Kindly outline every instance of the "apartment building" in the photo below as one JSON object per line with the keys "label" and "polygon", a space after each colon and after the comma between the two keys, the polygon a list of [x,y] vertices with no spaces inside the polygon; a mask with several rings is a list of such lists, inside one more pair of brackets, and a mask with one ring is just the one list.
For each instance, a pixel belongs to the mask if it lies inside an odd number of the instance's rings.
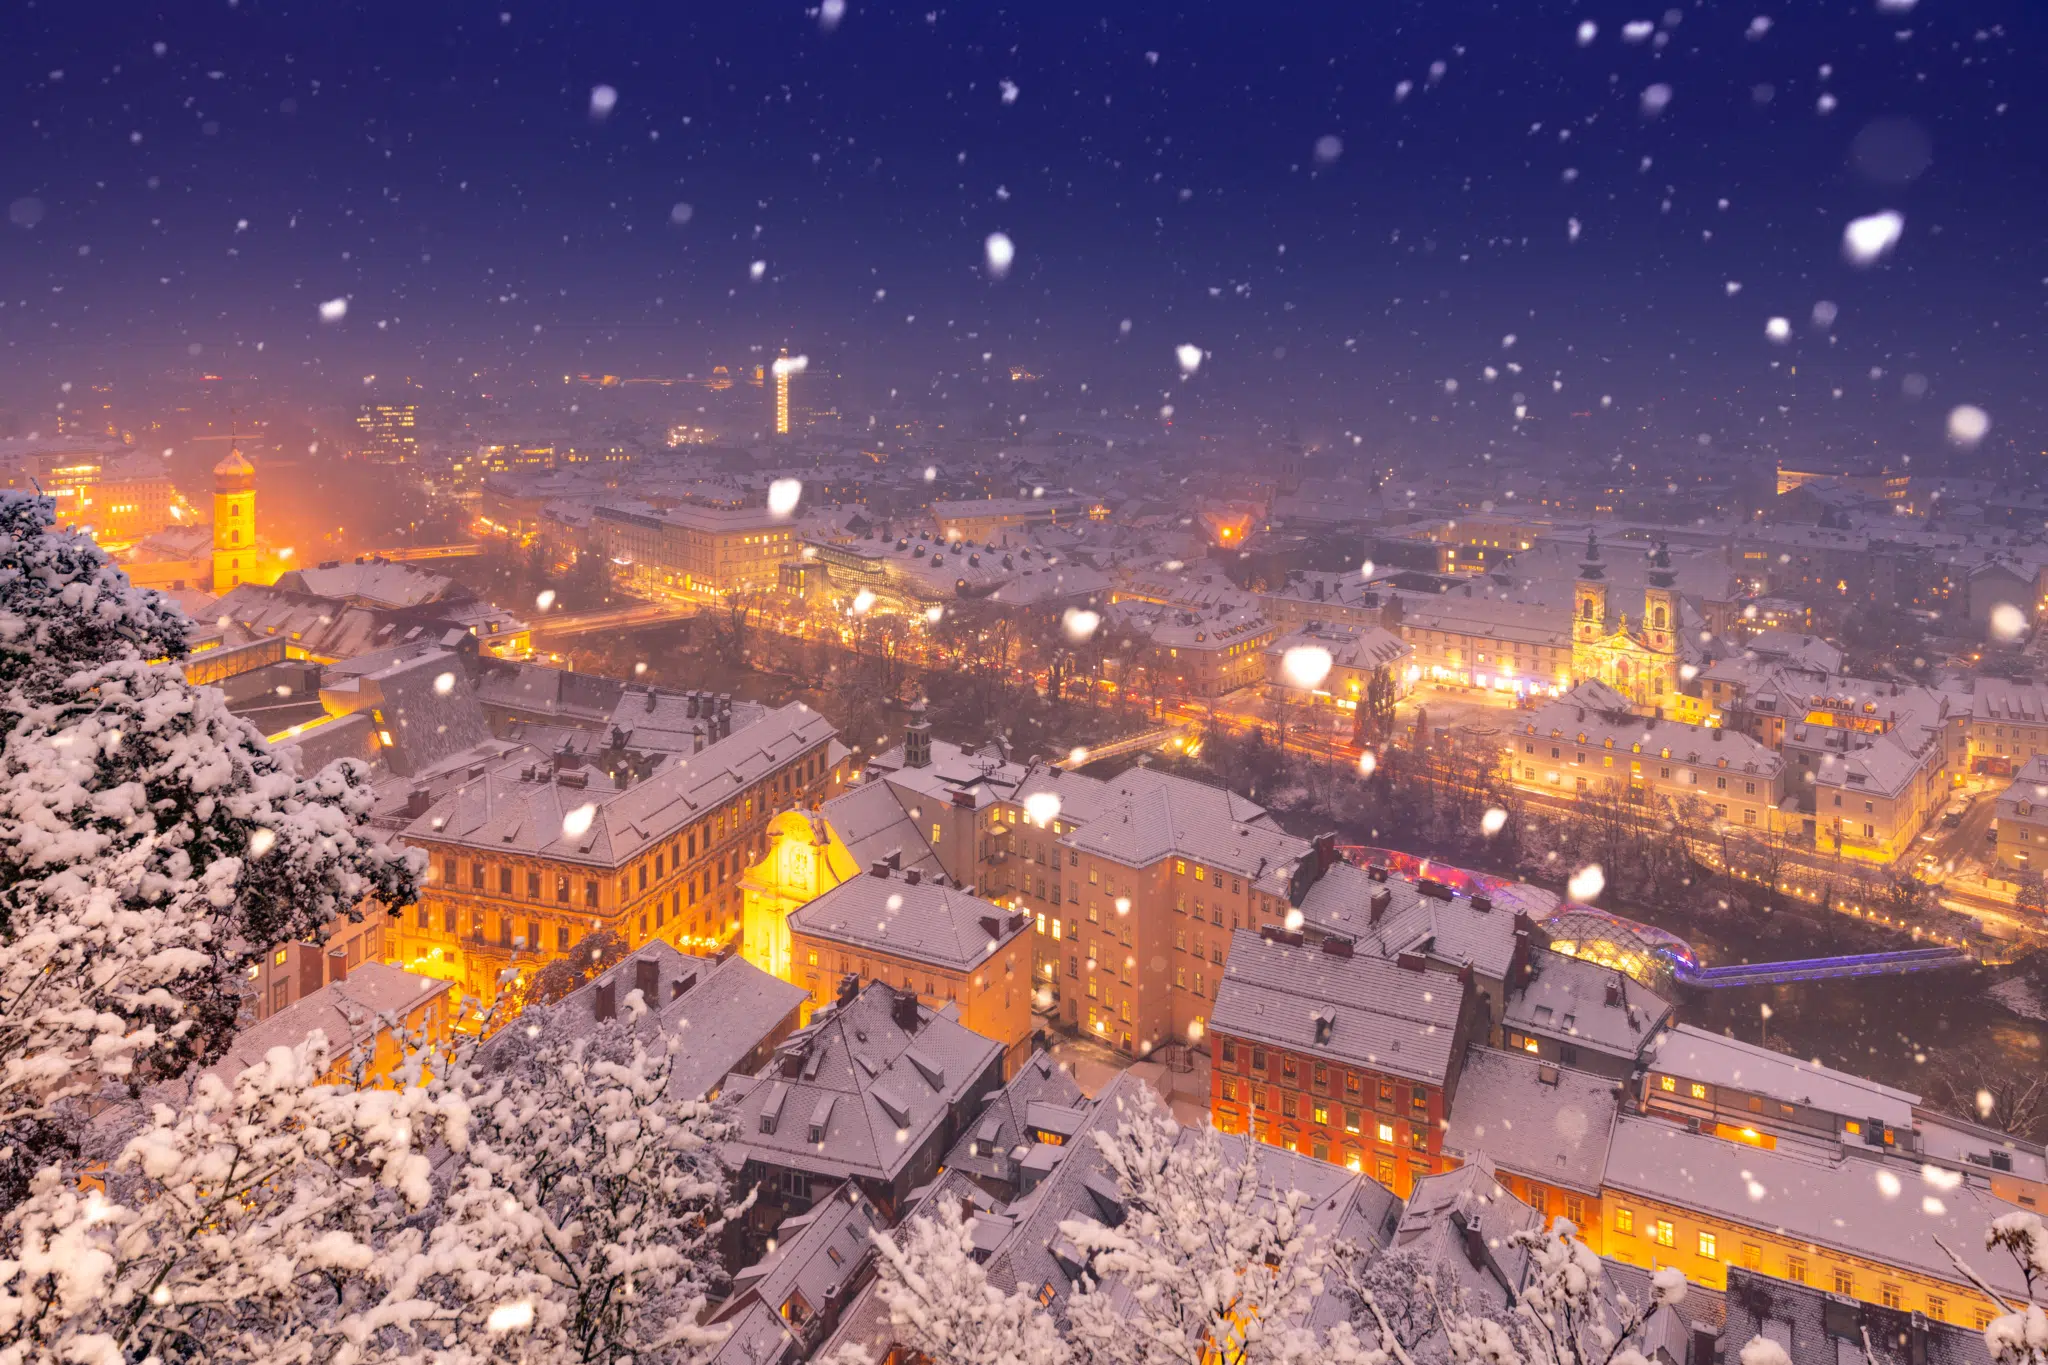
{"label": "apartment building", "polygon": [[1544,1227],[1555,1217],[1569,1218],[1592,1250],[1603,1249],[1602,1187],[1622,1082],[1520,1052],[1477,1047],[1468,1055],[1460,1081],[1460,1102],[1449,1116],[1441,1145],[1446,1166],[1489,1163],[1496,1180],[1520,1201],[1543,1216]]}
{"label": "apartment building", "polygon": [[611,930],[635,947],[655,937],[685,949],[719,946],[740,934],[741,871],[761,857],[771,816],[824,801],[841,779],[830,723],[800,703],[791,703],[693,753],[670,757],[643,779],[630,767],[595,767],[573,752],[550,756],[516,745],[497,759],[470,763],[451,786],[423,785],[401,839],[429,855],[429,871],[418,904],[393,926],[395,956],[415,969],[459,981],[467,992],[490,1005],[508,985],[516,993],[537,969],[592,931]]}
{"label": "apartment building", "polygon": [[1400,623],[1400,633],[1413,652],[1411,663],[1418,676],[1439,683],[1527,695],[1557,694],[1572,683],[1573,643],[1569,620],[1565,612],[1548,605],[1510,601],[1458,591],[1438,598],[1409,599]]}
{"label": "apartment building", "polygon": [[1277,634],[1277,628],[1254,609],[1239,609],[1208,615],[1172,610],[1159,615],[1151,625],[1142,658],[1154,692],[1213,699],[1263,680],[1266,670],[1264,651]]}
{"label": "apartment building", "polygon": [[[1265,679],[1269,695],[1286,701],[1306,702],[1353,710],[1367,694],[1375,675],[1385,669],[1398,696],[1404,696],[1413,688],[1408,666],[1412,650],[1398,635],[1378,625],[1342,624],[1313,621],[1274,637],[1264,648]],[[1305,681],[1289,663],[1289,652],[1298,649],[1327,651],[1331,661],[1327,673],[1311,682]]]}
{"label": "apartment building", "polygon": [[1999,866],[2015,873],[2048,871],[2048,756],[2029,758],[2014,775],[2014,781],[1995,799],[1996,859]]}
{"label": "apartment building", "polygon": [[1286,930],[1236,931],[1207,1029],[1211,1066],[1211,1115],[1216,1126],[1364,1173],[1405,1198],[1419,1179],[1443,1169],[1442,1127],[1451,1111],[1466,1045],[1485,1032],[1484,1010],[1468,978],[1454,983],[1426,972],[1418,957],[1390,961],[1355,953],[1349,940],[1328,938],[1315,948]]}
{"label": "apartment building", "polygon": [[593,509],[593,528],[599,545],[614,565],[615,576],[630,592],[649,597],[672,596],[701,597],[776,588],[782,562],[798,552],[797,534],[789,517],[776,515],[764,507],[716,507],[687,504],[658,508],[644,502],[599,502]]}
{"label": "apartment building", "polygon": [[1967,760],[1971,771],[2003,775],[2012,774],[2029,761],[2048,754],[2048,686],[1981,676],[1974,681],[1968,713]]}
{"label": "apartment building", "polygon": [[1779,827],[1778,806],[1785,794],[1785,762],[1778,753],[1749,736],[1720,727],[1694,726],[1671,720],[1636,717],[1566,699],[1539,707],[1510,732],[1505,754],[1515,785],[1546,794],[1618,795],[1637,802],[1655,798],[1685,807],[1697,803],[1703,812],[1736,826],[1765,830]]}
{"label": "apartment building", "polygon": [[1004,1046],[1006,1076],[1031,1053],[1032,951],[1025,915],[925,876],[917,870],[898,872],[879,860],[863,875],[851,877],[790,913],[787,919],[792,963],[789,978],[807,990],[814,1008],[829,1004],[848,982],[890,984],[934,1011],[952,1007],[965,1027]]}

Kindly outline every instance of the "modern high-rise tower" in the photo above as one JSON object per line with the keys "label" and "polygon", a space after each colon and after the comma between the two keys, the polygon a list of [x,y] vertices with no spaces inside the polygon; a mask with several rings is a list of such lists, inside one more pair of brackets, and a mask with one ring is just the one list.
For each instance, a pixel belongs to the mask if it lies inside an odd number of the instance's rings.
{"label": "modern high-rise tower", "polygon": [[775,434],[786,436],[790,433],[790,408],[789,395],[791,367],[787,350],[783,349],[779,353],[778,359],[773,368],[775,387]]}
{"label": "modern high-rise tower", "polygon": [[215,482],[213,515],[213,591],[218,596],[255,575],[259,564],[255,514],[255,468],[234,444],[226,456],[212,468]]}

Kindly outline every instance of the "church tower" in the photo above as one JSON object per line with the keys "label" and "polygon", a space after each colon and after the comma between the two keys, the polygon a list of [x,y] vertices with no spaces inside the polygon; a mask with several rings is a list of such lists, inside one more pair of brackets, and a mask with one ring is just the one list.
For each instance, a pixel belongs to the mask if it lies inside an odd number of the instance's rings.
{"label": "church tower", "polygon": [[1678,625],[1678,596],[1675,589],[1675,575],[1666,543],[1660,540],[1649,562],[1648,585],[1646,589],[1643,622],[1643,637],[1652,650],[1668,653],[1675,651],[1674,640]]}
{"label": "church tower", "polygon": [[1585,559],[1581,563],[1576,587],[1573,614],[1573,639],[1576,644],[1591,644],[1600,640],[1607,631],[1607,583],[1595,532],[1589,530]]}
{"label": "church tower", "polygon": [[212,590],[217,596],[256,576],[258,561],[255,514],[255,468],[233,444],[226,457],[214,466],[213,547]]}

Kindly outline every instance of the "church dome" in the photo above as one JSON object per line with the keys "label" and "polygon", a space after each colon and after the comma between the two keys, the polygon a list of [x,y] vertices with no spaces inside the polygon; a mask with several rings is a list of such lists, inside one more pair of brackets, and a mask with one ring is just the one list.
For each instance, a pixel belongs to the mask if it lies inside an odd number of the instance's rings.
{"label": "church dome", "polygon": [[255,468],[240,451],[238,446],[231,446],[227,455],[213,467],[216,493],[224,493],[246,491],[254,487]]}

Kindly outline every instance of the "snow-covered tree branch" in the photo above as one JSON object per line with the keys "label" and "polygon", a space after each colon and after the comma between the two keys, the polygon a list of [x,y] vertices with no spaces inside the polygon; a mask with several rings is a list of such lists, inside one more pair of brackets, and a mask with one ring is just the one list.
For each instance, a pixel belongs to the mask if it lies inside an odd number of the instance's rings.
{"label": "snow-covered tree branch", "polygon": [[901,1248],[888,1234],[875,1234],[883,1268],[878,1293],[890,1310],[891,1320],[901,1339],[939,1365],[1066,1365],[1073,1354],[1054,1321],[1022,1287],[1008,1294],[990,1284],[975,1257],[970,1226],[957,1203],[944,1202],[934,1218],[921,1217],[910,1222]]}
{"label": "snow-covered tree branch", "polygon": [[1645,1365],[1646,1356],[1641,1347],[1642,1329],[1659,1307],[1681,1303],[1687,1288],[1683,1273],[1668,1267],[1655,1271],[1649,1296],[1639,1303],[1608,1284],[1599,1256],[1577,1237],[1577,1227],[1561,1217],[1546,1231],[1522,1231],[1513,1240],[1530,1253],[1529,1275],[1507,1324],[1467,1313],[1452,1318],[1448,1326],[1453,1359],[1491,1365]]}
{"label": "snow-covered tree branch", "polygon": [[368,830],[368,770],[346,761],[304,778],[212,689],[189,685],[175,666],[150,661],[182,654],[183,619],[156,594],[136,592],[87,538],[48,531],[49,500],[0,494],[0,690],[7,724],[0,761],[0,1120],[47,1118],[54,1103],[112,1080],[136,1086],[181,1075],[222,1055],[236,1025],[242,974],[257,955],[279,940],[322,937],[331,919],[359,915],[365,900],[401,907],[414,896],[419,856],[388,846]]}

